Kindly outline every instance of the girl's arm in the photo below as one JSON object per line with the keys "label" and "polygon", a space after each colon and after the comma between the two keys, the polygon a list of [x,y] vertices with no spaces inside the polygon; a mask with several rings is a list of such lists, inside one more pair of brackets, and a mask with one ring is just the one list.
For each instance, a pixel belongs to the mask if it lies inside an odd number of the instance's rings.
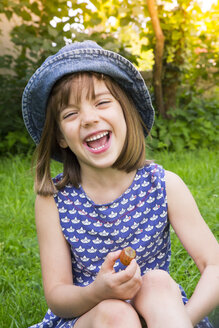
{"label": "girl's arm", "polygon": [[70,249],[68,244],[65,239],[60,226],[58,210],[53,197],[47,197],[37,196],[35,206],[35,211],[36,223],[40,252],[43,282],[45,295],[48,305],[53,313],[61,317],[68,318],[79,316],[88,311],[96,305],[102,300],[108,298],[132,298],[137,292],[141,284],[140,270],[135,260],[133,260],[126,270],[120,273],[115,273],[113,269],[113,265],[120,255],[120,251],[109,253],[94,283],[84,287],[80,287],[73,285],[72,267],[71,260]]}
{"label": "girl's arm", "polygon": [[195,325],[215,308],[219,305],[219,245],[217,241],[201,216],[194,199],[185,184],[178,176],[171,172],[166,171],[166,183],[168,207],[168,213],[170,222],[184,247],[195,262],[201,274],[201,277],[192,296],[186,306],[188,312],[194,326]]}

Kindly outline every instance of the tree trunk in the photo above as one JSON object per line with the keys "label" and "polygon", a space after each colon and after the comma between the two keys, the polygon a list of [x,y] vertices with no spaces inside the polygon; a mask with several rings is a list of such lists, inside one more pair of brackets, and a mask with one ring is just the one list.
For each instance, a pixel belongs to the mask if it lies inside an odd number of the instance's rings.
{"label": "tree trunk", "polygon": [[[172,62],[168,63],[163,60],[163,75],[162,82],[163,86],[164,104],[166,114],[169,109],[175,109],[177,104],[176,105],[177,97],[177,92],[180,86],[181,77],[182,73],[180,70],[184,62],[185,57],[186,41],[186,36],[185,34],[189,19],[186,9],[189,7],[191,1],[187,1],[186,8],[180,3],[175,10],[175,14],[178,14],[181,18],[179,23],[178,32],[180,34],[180,38],[178,38],[177,45],[174,50],[174,54]],[[170,117],[170,115],[167,116]]]}
{"label": "tree trunk", "polygon": [[[176,104],[177,92],[179,84],[179,79],[180,73],[179,69],[176,68],[178,67],[168,68],[170,67],[162,69],[164,70],[163,88],[164,102],[165,114],[170,109],[174,109],[176,108]],[[170,116],[166,114],[169,118]]]}
{"label": "tree trunk", "polygon": [[156,0],[147,0],[148,11],[149,11],[150,16],[156,39],[156,43],[154,52],[155,62],[153,70],[153,82],[155,97],[155,102],[157,110],[158,110],[163,117],[166,117],[165,109],[164,104],[163,98],[162,83],[162,64],[164,48],[164,40],[165,40],[163,32],[161,28],[156,5]]}

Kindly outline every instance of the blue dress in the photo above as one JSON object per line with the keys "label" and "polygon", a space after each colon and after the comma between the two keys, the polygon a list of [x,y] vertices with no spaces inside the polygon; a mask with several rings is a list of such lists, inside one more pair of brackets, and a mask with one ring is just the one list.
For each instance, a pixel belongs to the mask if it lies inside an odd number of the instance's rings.
{"label": "blue dress", "polygon": [[[156,164],[151,164],[138,170],[131,185],[121,196],[111,203],[100,205],[95,204],[86,194],[81,186],[78,188],[68,185],[54,196],[59,213],[61,227],[64,235],[71,248],[73,283],[78,286],[86,286],[94,281],[108,252],[115,251],[130,246],[136,250],[136,260],[140,267],[142,276],[149,270],[160,269],[169,272],[169,267],[171,254],[170,233],[170,226],[167,214],[167,203],[165,183],[165,172],[163,168]],[[78,318],[65,319],[58,317],[48,310],[42,322],[31,327],[36,328],[60,327],[67,328],[73,327]],[[213,328],[206,317],[195,328]],[[116,272],[125,268],[118,259],[114,267]],[[185,304],[188,300],[181,286],[179,286],[182,296],[183,301]],[[53,180],[56,184],[62,177],[62,173]]]}

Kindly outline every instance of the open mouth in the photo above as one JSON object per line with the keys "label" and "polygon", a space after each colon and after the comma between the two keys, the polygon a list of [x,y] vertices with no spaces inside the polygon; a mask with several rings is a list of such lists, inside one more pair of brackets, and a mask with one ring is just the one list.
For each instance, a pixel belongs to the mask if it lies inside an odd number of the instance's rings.
{"label": "open mouth", "polygon": [[107,147],[110,137],[110,133],[109,131],[105,131],[89,137],[85,140],[85,144],[87,147],[88,148],[93,151],[99,151],[104,149]]}

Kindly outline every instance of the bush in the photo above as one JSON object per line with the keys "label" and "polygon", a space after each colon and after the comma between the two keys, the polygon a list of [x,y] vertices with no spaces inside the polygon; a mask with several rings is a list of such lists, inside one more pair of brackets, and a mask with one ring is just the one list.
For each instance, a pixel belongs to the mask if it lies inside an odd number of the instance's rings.
{"label": "bush", "polygon": [[148,141],[149,146],[158,150],[165,149],[171,151],[180,151],[184,149],[194,150],[200,148],[208,148],[213,149],[218,148],[219,142],[218,128],[219,124],[219,108],[217,100],[206,100],[197,98],[193,98],[190,103],[179,108],[168,111],[168,114],[171,119],[164,119],[159,116],[155,118],[155,124],[152,130],[152,139]]}
{"label": "bush", "polygon": [[[1,117],[0,124],[0,155],[23,153],[26,154],[34,145],[26,130],[23,120],[22,116],[21,105],[22,94],[26,83],[26,79],[16,75],[4,74],[0,74],[0,84],[3,91],[0,95],[0,113]],[[0,59],[0,69],[1,67],[5,68],[6,63],[1,66],[1,56]]]}

